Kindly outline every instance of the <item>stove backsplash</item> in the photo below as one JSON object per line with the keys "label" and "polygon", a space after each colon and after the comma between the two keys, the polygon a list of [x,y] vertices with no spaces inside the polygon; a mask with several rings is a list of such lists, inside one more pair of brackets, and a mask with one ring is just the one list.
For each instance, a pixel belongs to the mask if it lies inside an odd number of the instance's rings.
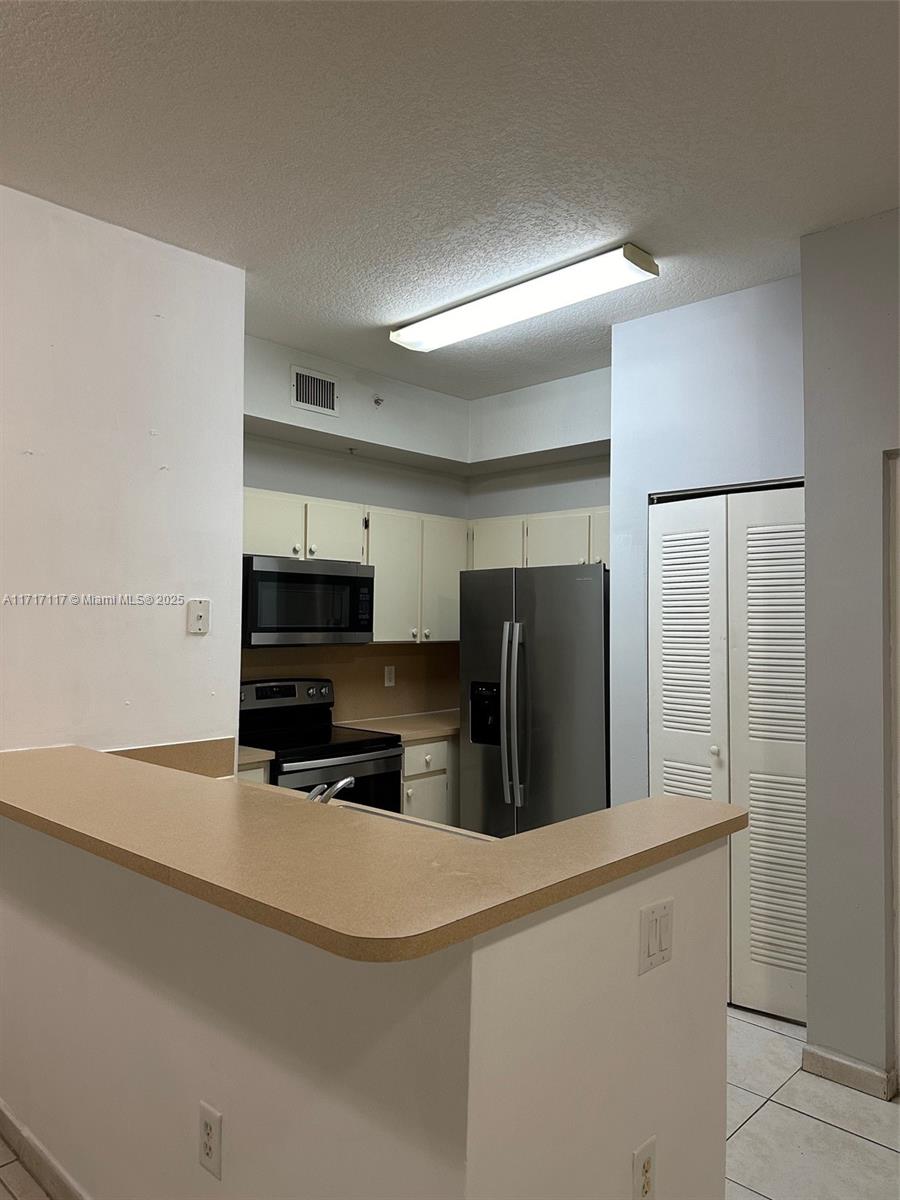
{"label": "stove backsplash", "polygon": [[[241,680],[268,678],[311,676],[331,678],[335,686],[334,721],[343,721],[439,710],[459,707],[459,646],[456,642],[414,645],[394,644],[340,645],[256,648],[242,651]],[[387,689],[384,685],[385,666],[395,666],[396,685]]]}

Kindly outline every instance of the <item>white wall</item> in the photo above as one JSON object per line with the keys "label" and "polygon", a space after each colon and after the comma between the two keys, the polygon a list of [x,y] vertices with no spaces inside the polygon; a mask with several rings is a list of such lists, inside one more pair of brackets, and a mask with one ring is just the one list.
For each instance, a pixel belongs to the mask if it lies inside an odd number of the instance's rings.
{"label": "white wall", "polygon": [[[245,340],[245,411],[248,415],[408,451],[466,462],[468,452],[468,402],[463,399],[396,381],[347,365],[334,363],[263,339],[247,336]],[[340,412],[337,417],[296,408],[290,404],[291,365],[304,366],[336,378]],[[379,408],[373,402],[376,395],[385,401]]]}
{"label": "white wall", "polygon": [[613,803],[644,796],[648,789],[647,586],[648,497],[652,493],[747,483],[803,476],[803,394],[800,279],[789,278],[618,325],[613,328],[611,466],[611,660],[611,779]]}
{"label": "white wall", "polygon": [[244,445],[244,486],[465,518],[603,506],[609,503],[609,462],[606,456],[572,463],[542,465],[510,472],[462,478],[379,460],[246,435]]}
{"label": "white wall", "polygon": [[469,459],[475,462],[605,440],[610,438],[610,405],[611,371],[609,367],[578,375],[490,396],[470,402]]}
{"label": "white wall", "polygon": [[[248,335],[245,340],[245,412],[249,416],[383,447],[465,463],[497,459],[608,440],[610,428],[610,369],[606,368],[473,401],[417,387]],[[291,365],[322,372],[336,380],[339,397],[339,415],[321,414],[293,407],[290,402]],[[385,402],[378,407],[373,403],[376,394]]]}
{"label": "white wall", "polygon": [[244,480],[245,486],[416,511],[464,518],[468,512],[468,486],[464,479],[375,459],[335,452],[257,437],[246,436],[244,446]]}
{"label": "white wall", "polygon": [[900,380],[898,376],[898,260],[900,256],[897,210],[808,236],[801,241],[807,489],[807,741],[809,921],[808,1022],[809,1042],[889,1072],[895,1063],[893,984],[897,932],[892,921],[890,667],[889,640],[889,510],[885,454],[900,446]]}
{"label": "white wall", "polygon": [[3,606],[0,610],[0,745],[6,748],[73,742],[106,748],[234,735],[239,662],[239,577],[244,275],[241,271],[8,189],[1,189],[3,272],[0,305],[2,443],[0,469],[0,593],[176,593],[212,599],[212,631],[207,637],[188,637],[184,607]]}
{"label": "white wall", "polygon": [[470,478],[468,511],[471,518],[512,515],[579,508],[601,507],[609,504],[609,456],[598,457],[569,463],[563,463]]}
{"label": "white wall", "polygon": [[[721,1200],[724,1191],[726,1043],[726,846],[721,842],[477,939],[473,953],[467,1200],[628,1200],[632,1195],[632,1155],[650,1136],[656,1136],[656,1196],[663,1200]],[[639,908],[666,898],[674,900],[672,961],[638,976]]]}

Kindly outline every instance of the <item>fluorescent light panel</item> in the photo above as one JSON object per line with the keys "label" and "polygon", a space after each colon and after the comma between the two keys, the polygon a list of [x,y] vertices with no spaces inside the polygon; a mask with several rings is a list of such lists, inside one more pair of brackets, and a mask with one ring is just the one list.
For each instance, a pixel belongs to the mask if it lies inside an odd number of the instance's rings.
{"label": "fluorescent light panel", "polygon": [[650,255],[628,242],[622,247],[557,269],[391,331],[389,340],[411,350],[427,352],[658,276],[658,266]]}

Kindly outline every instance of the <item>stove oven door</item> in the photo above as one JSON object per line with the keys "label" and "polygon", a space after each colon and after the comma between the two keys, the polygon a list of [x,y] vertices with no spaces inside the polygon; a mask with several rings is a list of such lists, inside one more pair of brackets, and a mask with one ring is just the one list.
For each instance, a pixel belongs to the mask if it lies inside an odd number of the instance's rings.
{"label": "stove oven door", "polygon": [[306,762],[285,760],[276,764],[273,782],[282,787],[306,791],[319,784],[331,785],[350,775],[356,782],[339,793],[342,797],[353,802],[394,812],[401,812],[402,788],[402,746],[389,749],[362,754],[333,757]]}

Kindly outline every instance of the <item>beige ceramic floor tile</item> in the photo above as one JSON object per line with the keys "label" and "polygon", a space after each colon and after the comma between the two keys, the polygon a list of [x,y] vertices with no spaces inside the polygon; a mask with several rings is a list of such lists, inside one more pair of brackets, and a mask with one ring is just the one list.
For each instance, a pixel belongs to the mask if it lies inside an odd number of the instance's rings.
{"label": "beige ceramic floor tile", "polygon": [[728,1022],[728,1059],[727,1082],[765,1097],[770,1096],[801,1067],[802,1043],[765,1028],[729,1017]]}
{"label": "beige ceramic floor tile", "polygon": [[759,1193],[754,1192],[732,1181],[727,1180],[725,1190],[725,1200],[768,1200],[768,1198],[761,1198]]}
{"label": "beige ceramic floor tile", "polygon": [[900,1191],[900,1154],[795,1111],[770,1102],[758,1111],[727,1143],[727,1177],[773,1200],[896,1200]]}
{"label": "beige ceramic floor tile", "polygon": [[889,1103],[822,1078],[800,1071],[775,1094],[774,1099],[778,1102],[900,1152],[900,1098]]}
{"label": "beige ceramic floor tile", "polygon": [[15,1154],[4,1140],[0,1137],[0,1167],[14,1160],[16,1156]]}
{"label": "beige ceramic floor tile", "polygon": [[764,1014],[729,1006],[728,1013],[736,1019],[778,1032],[801,1041],[807,1041],[807,1030],[806,1026]]}
{"label": "beige ceramic floor tile", "polygon": [[729,1137],[765,1102],[765,1098],[728,1083],[727,1088],[727,1123],[726,1136]]}
{"label": "beige ceramic floor tile", "polygon": [[47,1194],[25,1169],[20,1162],[16,1161],[0,1168],[0,1179],[16,1200],[49,1200]]}

